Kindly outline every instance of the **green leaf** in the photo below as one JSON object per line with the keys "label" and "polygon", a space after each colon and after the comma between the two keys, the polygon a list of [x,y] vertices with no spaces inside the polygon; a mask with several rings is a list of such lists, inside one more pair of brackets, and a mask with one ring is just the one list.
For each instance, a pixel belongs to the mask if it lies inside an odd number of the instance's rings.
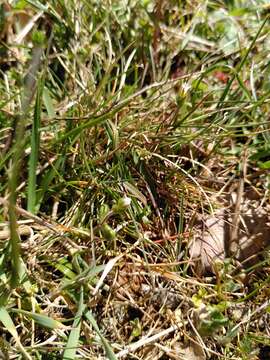
{"label": "green leaf", "polygon": [[41,203],[44,198],[45,194],[49,192],[48,191],[49,186],[58,173],[58,169],[62,166],[65,161],[65,157],[66,156],[62,155],[56,160],[55,164],[51,164],[51,168],[46,172],[42,179],[38,193],[37,192],[36,211],[40,207]]}
{"label": "green leaf", "polygon": [[73,279],[69,281],[64,281],[62,287],[61,285],[58,289],[58,292],[60,292],[66,289],[72,288],[74,287],[78,287],[78,285],[83,283],[84,284],[94,279],[97,274],[104,270],[105,266],[106,265],[97,265],[99,266],[90,267],[85,270],[78,275]]}
{"label": "green leaf", "polygon": [[127,182],[123,182],[123,185],[129,196],[130,195],[131,195],[135,197],[140,201],[141,201],[144,206],[147,206],[147,200],[145,196],[139,191],[137,187],[136,187],[130,183],[126,181]]}
{"label": "green leaf", "polygon": [[20,309],[11,309],[10,311],[12,312],[21,314],[26,316],[30,318],[37,324],[46,328],[54,330],[57,329],[66,329],[67,327],[60,322],[54,319],[47,316],[47,315],[35,313],[27,311]]}
{"label": "green leaf", "polygon": [[14,338],[20,351],[26,359],[30,360],[32,359],[31,357],[26,351],[22,345],[20,341],[20,339],[13,321],[10,316],[8,312],[5,308],[1,307],[0,308],[0,320],[6,329]]}
{"label": "green leaf", "polygon": [[50,118],[54,118],[56,115],[55,110],[54,108],[52,99],[49,91],[47,87],[44,87],[43,94],[43,101],[47,111],[48,115]]}
{"label": "green leaf", "polygon": [[262,169],[270,169],[270,160],[262,163],[259,163],[259,167]]}
{"label": "green leaf", "polygon": [[34,32],[33,30],[32,37],[32,41],[35,46],[43,46],[45,44],[46,36],[44,32],[39,30],[35,30]]}
{"label": "green leaf", "polygon": [[137,318],[135,318],[135,319],[131,321],[132,329],[132,331],[131,336],[134,337],[139,337],[142,333],[142,326],[139,319]]}
{"label": "green leaf", "polygon": [[72,269],[72,265],[68,260],[67,258],[62,258],[61,260],[60,258],[56,264],[51,263],[51,265],[55,267],[57,270],[61,271],[63,275],[67,278],[71,280],[75,278],[76,276],[76,274],[70,269]]}
{"label": "green leaf", "polygon": [[89,321],[93,328],[96,332],[100,338],[103,345],[108,359],[111,360],[117,360],[117,358],[108,342],[107,341],[103,336],[100,331],[98,326],[90,310],[88,310],[84,313],[84,317]]}
{"label": "green leaf", "polygon": [[5,308],[1,307],[0,310],[0,320],[2,323],[6,328],[9,332],[15,339],[17,342],[19,339],[18,334],[15,326],[8,312]]}
{"label": "green leaf", "polygon": [[79,346],[79,340],[81,328],[82,321],[82,317],[85,306],[83,302],[83,287],[81,287],[80,294],[80,298],[77,312],[72,326],[72,330],[70,332],[66,346],[63,356],[63,360],[68,360],[75,359],[78,346]]}
{"label": "green leaf", "polygon": [[43,91],[44,83],[43,79],[40,79],[38,83],[37,93],[36,98],[34,115],[32,127],[31,142],[31,151],[29,160],[28,181],[28,198],[27,207],[28,211],[34,214],[35,213],[36,199],[36,191],[37,169],[39,153],[40,134],[40,130],[42,99],[42,95]]}

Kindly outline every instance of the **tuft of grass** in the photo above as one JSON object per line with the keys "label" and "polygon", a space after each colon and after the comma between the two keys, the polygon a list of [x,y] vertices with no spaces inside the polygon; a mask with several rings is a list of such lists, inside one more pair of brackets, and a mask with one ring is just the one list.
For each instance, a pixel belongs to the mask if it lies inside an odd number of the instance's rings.
{"label": "tuft of grass", "polygon": [[180,2],[163,0],[149,1],[54,1],[46,2],[33,0],[4,2],[0,10],[0,268],[0,315],[3,353],[8,357],[41,358],[86,359],[117,358],[152,359],[188,357],[198,353],[201,359],[262,359],[269,346],[267,322],[269,318],[269,243],[253,242],[256,254],[244,259],[236,256],[228,242],[225,255],[232,255],[220,263],[213,263],[209,274],[199,268],[199,260],[191,256],[190,245],[199,232],[202,242],[208,219],[224,207],[224,224],[232,223],[232,237],[237,241],[249,233],[249,225],[243,209],[254,214],[252,227],[256,229],[261,217],[266,227],[256,230],[256,235],[269,231],[269,156],[270,143],[269,122],[269,16],[266,2],[249,0]]}

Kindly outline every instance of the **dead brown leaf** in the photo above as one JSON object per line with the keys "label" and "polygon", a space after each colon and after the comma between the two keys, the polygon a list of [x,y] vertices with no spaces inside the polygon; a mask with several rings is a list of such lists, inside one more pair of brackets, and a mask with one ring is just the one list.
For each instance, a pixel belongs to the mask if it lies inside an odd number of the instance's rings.
{"label": "dead brown leaf", "polygon": [[217,260],[224,260],[225,257],[224,246],[225,229],[223,212],[219,211],[216,215],[209,216],[204,220],[203,225],[203,229],[200,229],[196,234],[189,248],[191,259],[197,260],[195,265],[196,271],[199,274],[214,270],[213,269],[213,263]]}
{"label": "dead brown leaf", "polygon": [[232,232],[232,220],[234,217],[234,205],[225,210],[225,203],[223,208],[218,210],[214,215],[209,215],[203,218],[200,225],[196,227],[195,235],[189,247],[190,258],[195,262],[195,270],[200,275],[214,271],[213,265],[217,261],[223,261],[225,257],[227,246],[232,250],[232,255],[245,266],[250,266],[259,261],[258,254],[264,251],[265,247],[270,246],[270,212],[269,205],[262,206],[258,200],[250,200],[246,197],[244,197],[241,204],[241,210],[239,213],[239,224],[234,242],[230,236]]}
{"label": "dead brown leaf", "polygon": [[177,357],[172,357],[172,359],[183,360],[202,360],[206,359],[206,357],[202,348],[200,345],[190,341],[187,345],[175,344],[174,352],[177,353]]}

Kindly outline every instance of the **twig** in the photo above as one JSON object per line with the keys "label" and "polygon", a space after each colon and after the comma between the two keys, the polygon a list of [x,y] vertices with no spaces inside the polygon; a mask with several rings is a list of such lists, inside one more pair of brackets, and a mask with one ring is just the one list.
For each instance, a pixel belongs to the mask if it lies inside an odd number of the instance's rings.
{"label": "twig", "polygon": [[[62,236],[61,232],[66,229],[60,224],[52,224],[45,220],[33,214],[18,206],[15,206],[15,211],[19,214],[27,218],[32,220],[36,223],[44,227],[49,229],[56,234]],[[79,246],[73,241],[68,237],[65,236],[65,238],[69,244],[69,247],[66,243],[67,248],[71,251],[73,250],[69,248],[70,244],[74,249],[81,250],[81,247]],[[2,197],[0,197],[0,204],[2,205],[9,206],[9,201]],[[72,228],[68,230],[72,231]]]}
{"label": "twig", "polygon": [[233,217],[232,222],[230,238],[230,246],[228,247],[229,251],[229,255],[231,255],[235,253],[239,244],[238,238],[241,209],[241,205],[244,192],[244,186],[246,177],[247,167],[247,157],[248,159],[247,150],[247,146],[244,151],[242,168],[241,171],[238,190],[237,189],[237,194]]}
{"label": "twig", "polygon": [[143,338],[136,342],[128,346],[124,349],[117,353],[115,357],[120,358],[129,354],[144,346],[154,342],[161,338],[161,337],[166,336],[171,333],[177,330],[178,328],[178,326],[176,325],[172,325],[172,326],[148,338]]}

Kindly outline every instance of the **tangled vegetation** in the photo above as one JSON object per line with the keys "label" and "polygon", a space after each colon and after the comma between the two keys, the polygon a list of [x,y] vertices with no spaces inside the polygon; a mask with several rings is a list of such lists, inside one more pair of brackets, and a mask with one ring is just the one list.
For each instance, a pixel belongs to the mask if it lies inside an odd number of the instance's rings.
{"label": "tangled vegetation", "polygon": [[[269,247],[270,243],[269,196],[270,141],[269,118],[270,110],[269,3],[265,0],[190,1],[170,0],[52,0],[48,2],[35,0],[12,0],[1,2],[0,17],[0,281],[0,354],[2,359],[210,359],[270,359]],[[202,229],[218,219],[210,237],[222,243],[219,253]]]}

